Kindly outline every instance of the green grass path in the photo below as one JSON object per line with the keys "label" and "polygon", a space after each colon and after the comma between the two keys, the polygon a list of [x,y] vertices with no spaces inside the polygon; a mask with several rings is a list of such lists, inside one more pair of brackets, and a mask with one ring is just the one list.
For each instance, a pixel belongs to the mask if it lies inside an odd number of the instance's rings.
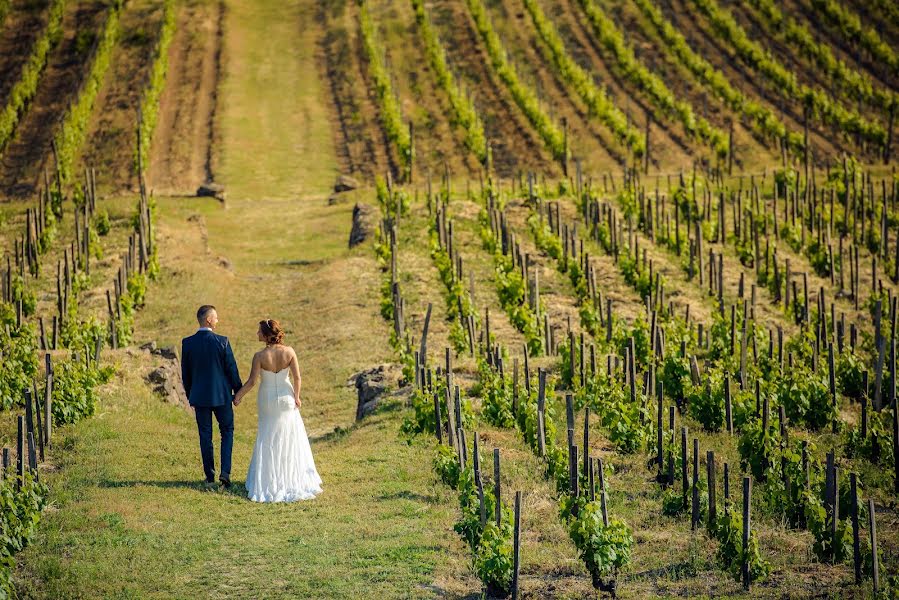
{"label": "green grass path", "polygon": [[33,545],[21,554],[16,575],[22,597],[49,598],[149,597],[204,598],[378,598],[435,597],[447,589],[473,591],[458,538],[450,530],[456,511],[454,499],[432,479],[429,450],[398,440],[399,409],[394,407],[354,428],[355,394],[345,381],[352,372],[389,358],[385,326],[378,315],[378,273],[369,249],[347,250],[351,205],[326,206],[325,198],[337,168],[315,60],[314,0],[231,0],[225,26],[225,81],[220,89],[221,179],[229,190],[228,206],[199,199],[161,199],[158,233],[164,277],[150,289],[147,308],[138,316],[137,339],[172,346],[195,329],[193,314],[200,303],[213,303],[219,308],[221,333],[230,336],[244,377],[259,343],[254,338],[258,319],[280,318],[301,359],[305,419],[325,492],[313,502],[262,506],[246,501],[242,484],[255,438],[256,412],[252,397],[237,409],[233,479],[241,484],[231,493],[204,491],[195,422],[188,411],[161,403],[140,380],[151,362],[140,352],[106,353],[120,365],[118,377],[105,389],[96,416],[56,434],[53,471],[45,474],[52,487],[52,501]]}

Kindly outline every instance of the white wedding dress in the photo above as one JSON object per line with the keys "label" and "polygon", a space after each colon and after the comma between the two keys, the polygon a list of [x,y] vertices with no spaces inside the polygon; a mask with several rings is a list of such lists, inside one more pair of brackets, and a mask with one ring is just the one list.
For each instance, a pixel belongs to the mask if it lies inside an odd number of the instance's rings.
{"label": "white wedding dress", "polygon": [[321,485],[322,481],[316,469],[304,424],[299,410],[295,405],[294,390],[289,378],[289,370],[285,368],[276,373],[262,369],[261,383],[258,392],[258,423],[257,436],[247,476],[246,485],[249,499],[258,502],[289,502],[313,498],[322,491]]}

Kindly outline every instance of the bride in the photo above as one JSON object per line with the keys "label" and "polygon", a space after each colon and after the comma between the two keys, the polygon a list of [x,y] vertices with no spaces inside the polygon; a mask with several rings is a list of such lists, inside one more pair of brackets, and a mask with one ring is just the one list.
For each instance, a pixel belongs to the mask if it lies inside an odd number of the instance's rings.
{"label": "bride", "polygon": [[[295,351],[282,343],[284,333],[277,320],[259,321],[258,338],[267,345],[253,356],[251,373],[247,381],[234,397],[233,403],[236,407],[261,377],[262,381],[258,393],[258,423],[257,436],[247,476],[246,485],[249,499],[258,502],[288,502],[313,498],[322,491],[322,481],[316,469],[306,431],[299,409],[301,405],[300,396],[301,378]],[[292,385],[289,376],[294,380]]]}

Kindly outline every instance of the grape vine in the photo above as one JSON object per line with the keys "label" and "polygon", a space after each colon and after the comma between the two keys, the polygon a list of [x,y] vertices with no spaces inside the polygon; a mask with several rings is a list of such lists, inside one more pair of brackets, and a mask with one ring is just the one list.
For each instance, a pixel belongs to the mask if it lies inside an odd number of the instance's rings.
{"label": "grape vine", "polygon": [[407,180],[411,172],[413,157],[413,148],[410,133],[403,119],[399,102],[395,94],[389,73],[383,57],[383,50],[380,45],[374,23],[372,19],[366,2],[362,2],[359,11],[359,19],[364,49],[368,62],[368,70],[373,82],[378,99],[381,119],[386,135],[396,146],[400,161],[400,165]]}
{"label": "grape vine", "polygon": [[24,113],[28,104],[36,92],[41,76],[46,65],[49,52],[59,40],[62,33],[62,19],[67,0],[53,0],[49,9],[47,25],[35,41],[27,61],[23,67],[20,77],[11,90],[9,98],[0,116],[0,152],[4,148],[12,137],[19,120]]}
{"label": "grape vine", "polygon": [[465,0],[477,29],[484,42],[494,70],[509,90],[516,103],[534,127],[555,160],[563,164],[567,161],[568,151],[564,134],[541,107],[536,95],[520,81],[516,72],[508,60],[504,49],[498,35],[494,29],[482,0]]}
{"label": "grape vine", "polygon": [[453,121],[457,126],[465,131],[465,144],[468,149],[475,154],[482,164],[487,165],[487,145],[483,125],[473,102],[460,89],[456,78],[451,71],[447,63],[445,50],[436,33],[427,15],[423,0],[412,0],[416,21],[419,27],[430,65],[434,69],[438,83],[447,95],[453,110]]}
{"label": "grape vine", "polygon": [[886,145],[887,133],[884,127],[879,124],[866,119],[855,110],[849,109],[828,97],[824,91],[800,84],[796,76],[778,61],[760,44],[752,40],[727,9],[722,8],[716,0],[691,0],[709,20],[715,35],[728,44],[745,63],[765,77],[781,94],[801,104],[809,118],[815,118],[833,126],[848,135],[857,135],[862,140],[873,144],[880,150]]}
{"label": "grape vine", "polygon": [[645,141],[635,128],[631,127],[626,116],[603,91],[596,86],[590,74],[573,60],[566,50],[563,42],[552,23],[545,16],[536,0],[524,0],[525,5],[540,36],[549,52],[550,57],[560,74],[586,105],[591,115],[600,120],[613,134],[619,142],[626,145],[636,157],[641,157],[645,152]]}
{"label": "grape vine", "polygon": [[726,157],[728,152],[728,135],[708,122],[705,118],[697,117],[689,103],[679,99],[671,92],[662,80],[636,59],[632,49],[625,42],[622,32],[593,0],[578,0],[601,46],[609,53],[615,61],[613,67],[621,72],[622,76],[644,92],[651,102],[668,116],[679,121],[687,132],[710,146],[716,156],[720,158]]}

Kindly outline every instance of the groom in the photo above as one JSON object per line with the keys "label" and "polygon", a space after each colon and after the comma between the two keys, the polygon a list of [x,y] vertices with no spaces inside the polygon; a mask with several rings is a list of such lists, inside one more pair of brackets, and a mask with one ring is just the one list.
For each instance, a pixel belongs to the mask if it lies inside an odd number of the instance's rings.
{"label": "groom", "polygon": [[234,420],[231,396],[243,386],[228,338],[213,333],[218,321],[215,306],[205,305],[197,310],[198,331],[193,335],[182,340],[181,364],[183,384],[190,404],[194,409],[199,432],[201,456],[207,485],[215,483],[214,452],[212,437],[212,414],[216,417],[221,437],[221,462],[220,481],[223,487],[230,488],[230,475]]}

